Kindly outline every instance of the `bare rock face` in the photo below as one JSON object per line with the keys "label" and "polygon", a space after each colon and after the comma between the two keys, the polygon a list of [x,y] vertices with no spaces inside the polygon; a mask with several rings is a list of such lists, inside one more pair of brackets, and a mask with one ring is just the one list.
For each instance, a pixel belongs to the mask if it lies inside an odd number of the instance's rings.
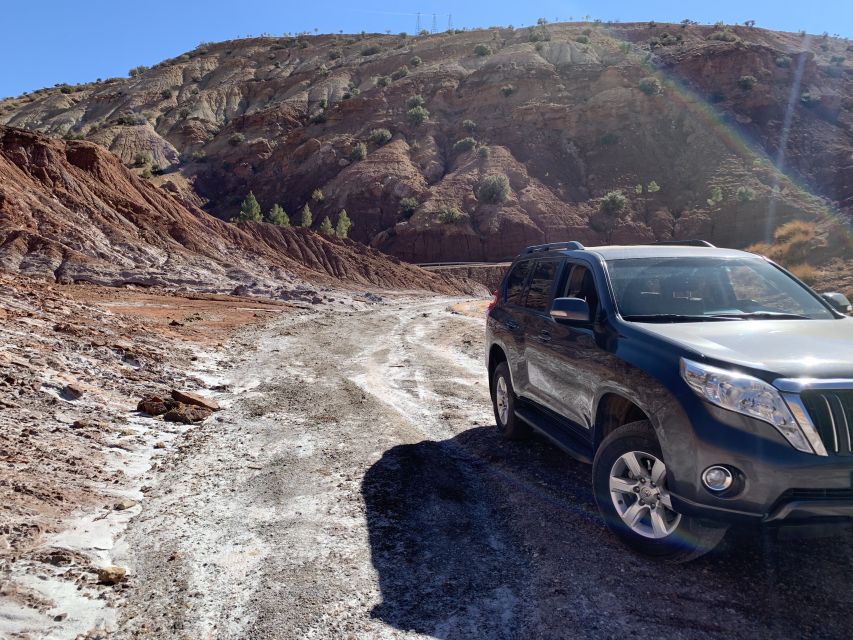
{"label": "bare rock face", "polygon": [[[404,276],[359,264],[349,273],[349,245],[320,247],[303,237],[249,225],[224,229],[205,219],[198,205],[228,220],[251,189],[265,211],[278,202],[294,218],[307,202],[314,213],[314,226],[346,209],[353,222],[350,238],[413,262],[510,259],[526,244],[572,239],[591,244],[700,237],[738,247],[765,240],[776,227],[793,219],[826,220],[853,212],[851,77],[845,40],[727,26],[726,42],[714,37],[716,27],[662,24],[614,24],[598,27],[578,23],[544,25],[523,29],[486,29],[413,38],[393,35],[255,38],[205,45],[131,78],[42,91],[0,103],[0,123],[60,135],[84,137],[112,151],[136,175],[158,165],[168,197],[106,161],[86,143],[40,147],[38,154],[19,139],[6,146],[5,158],[25,173],[24,192],[57,195],[61,215],[48,226],[33,212],[31,221],[4,222],[0,265],[70,279],[103,278],[103,260],[119,265],[119,278],[139,282],[232,281],[237,270],[256,280],[277,281],[268,260],[301,278],[317,273],[390,286]],[[88,218],[116,243],[96,245],[76,232],[81,185]],[[0,211],[41,212],[47,199],[0,191]],[[629,199],[619,219],[599,221],[600,197],[620,189]],[[479,183],[493,173],[507,176],[512,188],[496,203],[480,197]],[[419,101],[429,114],[419,123],[408,111]],[[360,143],[367,145],[367,158],[356,160],[352,151]],[[107,192],[90,187],[91,178],[113,187]],[[391,140],[370,135],[374,129],[388,129]],[[477,57],[473,49],[487,44],[492,54]],[[416,55],[423,62],[394,75]],[[104,223],[114,215],[123,220],[116,230]],[[722,199],[708,203],[713,189],[721,189]],[[376,55],[360,55],[367,45],[378,47]],[[249,250],[262,253],[264,261],[247,258]],[[773,168],[782,159],[787,177]],[[738,198],[740,188],[749,189],[750,198]],[[471,137],[474,148],[456,142]]]}
{"label": "bare rock face", "polygon": [[421,289],[447,293],[473,292],[477,287],[448,277],[436,276],[354,242],[320,235],[303,228],[288,229],[260,223],[229,224],[205,213],[190,201],[137,177],[105,149],[89,142],[65,142],[34,133],[0,126],[0,269],[64,282],[84,281],[110,285],[128,284],[177,286],[226,293],[243,286],[246,293],[281,297],[306,283],[363,285],[395,289]]}

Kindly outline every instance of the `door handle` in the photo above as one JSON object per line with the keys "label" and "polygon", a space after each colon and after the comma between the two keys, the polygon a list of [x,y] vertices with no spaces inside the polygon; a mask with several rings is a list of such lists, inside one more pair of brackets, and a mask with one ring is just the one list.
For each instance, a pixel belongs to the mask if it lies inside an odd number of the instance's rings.
{"label": "door handle", "polygon": [[540,340],[544,342],[550,342],[551,340],[551,334],[549,330],[543,329],[540,333]]}

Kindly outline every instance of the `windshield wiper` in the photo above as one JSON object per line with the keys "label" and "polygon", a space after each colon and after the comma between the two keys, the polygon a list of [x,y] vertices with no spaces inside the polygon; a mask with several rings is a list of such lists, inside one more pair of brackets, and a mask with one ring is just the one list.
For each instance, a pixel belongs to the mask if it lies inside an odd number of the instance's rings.
{"label": "windshield wiper", "polygon": [[627,315],[623,316],[623,320],[638,322],[699,322],[735,320],[741,316],[715,315],[695,315],[673,314],[646,314],[644,315]]}
{"label": "windshield wiper", "polygon": [[763,311],[761,312],[731,313],[719,314],[712,314],[710,317],[732,319],[743,319],[745,320],[754,319],[811,319],[810,317],[798,314],[783,312]]}

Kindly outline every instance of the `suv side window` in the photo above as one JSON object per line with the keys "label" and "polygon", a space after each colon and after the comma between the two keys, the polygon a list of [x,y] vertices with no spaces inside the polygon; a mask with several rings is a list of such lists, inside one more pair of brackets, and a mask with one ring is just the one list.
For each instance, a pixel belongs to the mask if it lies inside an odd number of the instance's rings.
{"label": "suv side window", "polygon": [[505,291],[505,300],[507,304],[516,305],[521,305],[523,300],[524,286],[532,264],[531,260],[526,260],[516,264],[508,276]]}
{"label": "suv side window", "polygon": [[554,280],[560,263],[556,260],[544,260],[536,263],[531,279],[525,304],[526,307],[537,311],[547,312],[549,303],[550,303]]}
{"label": "suv side window", "polygon": [[599,301],[599,297],[596,288],[593,273],[585,266],[576,264],[574,265],[566,265],[571,269],[564,292],[561,296],[579,298],[585,300],[588,304],[592,317],[595,317]]}

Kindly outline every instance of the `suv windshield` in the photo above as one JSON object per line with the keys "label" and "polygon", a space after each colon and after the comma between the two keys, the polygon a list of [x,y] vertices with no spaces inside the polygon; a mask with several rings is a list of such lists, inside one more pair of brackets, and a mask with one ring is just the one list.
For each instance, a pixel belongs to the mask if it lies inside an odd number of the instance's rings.
{"label": "suv windshield", "polygon": [[764,260],[745,258],[638,258],[606,261],[619,312],[626,320],[667,322],[754,319],[831,319],[835,317],[816,296],[782,271]]}

